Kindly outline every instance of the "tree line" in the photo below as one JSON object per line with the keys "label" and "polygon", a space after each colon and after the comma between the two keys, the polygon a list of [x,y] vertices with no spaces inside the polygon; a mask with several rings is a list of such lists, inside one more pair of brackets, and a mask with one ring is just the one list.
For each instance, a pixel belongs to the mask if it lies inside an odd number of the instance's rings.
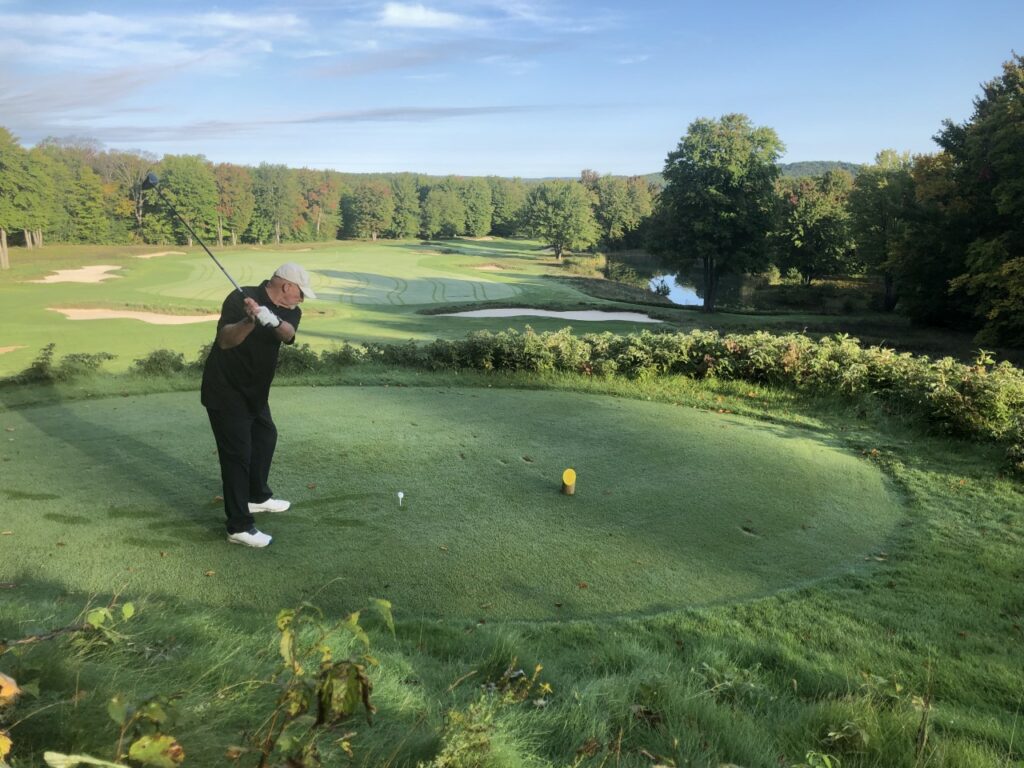
{"label": "tree line", "polygon": [[[8,241],[31,249],[46,242],[125,244],[192,244],[192,236],[167,208],[167,202],[185,218],[203,241],[218,244],[319,241],[340,238],[447,238],[459,236],[540,237],[553,248],[558,259],[567,250],[587,248],[599,243],[610,249],[636,243],[640,226],[650,215],[658,188],[638,177],[627,178],[584,171],[581,184],[560,179],[535,182],[499,177],[434,177],[406,173],[361,175],[264,163],[255,168],[227,163],[213,164],[201,155],[166,155],[161,158],[142,152],[104,150],[94,141],[49,139],[26,151],[8,130],[0,128],[0,269],[9,267]],[[165,200],[143,185],[149,171],[156,171]]]}
{"label": "tree line", "polygon": [[720,277],[727,273],[755,273],[773,265],[809,284],[822,276],[876,275],[884,286],[884,310],[898,309],[917,321],[977,329],[979,343],[1024,347],[1024,58],[1014,53],[1000,76],[983,85],[970,118],[960,125],[946,120],[935,138],[939,152],[914,156],[884,149],[855,175],[842,167],[807,176],[786,175],[778,161],[785,147],[773,128],[755,126],[742,113],[695,120],[666,159],[660,185],[649,176],[619,177],[584,169],[577,180],[524,181],[518,178],[345,173],[265,164],[254,167],[212,163],[199,155],[166,155],[161,159],[142,152],[105,151],[92,141],[48,139],[26,151],[8,131],[0,127],[0,269],[9,267],[7,239],[30,248],[48,241],[78,243],[191,243],[191,235],[142,182],[150,169],[160,174],[162,193],[205,240],[225,244],[328,240],[340,237],[389,238],[477,236],[536,237],[551,247],[559,260],[566,251],[645,247],[681,270],[700,263],[704,272],[704,309],[715,311]]}
{"label": "tree line", "polygon": [[727,272],[753,273],[771,265],[798,273],[806,284],[823,275],[876,274],[885,285],[884,309],[898,309],[916,321],[978,330],[978,343],[1024,347],[1024,58],[1014,53],[999,76],[983,85],[971,116],[961,124],[946,120],[935,137],[939,152],[914,156],[884,149],[854,177],[843,169],[812,177],[782,177],[777,162],[785,147],[772,128],[754,126],[742,113],[695,121],[666,160],[663,175],[667,183],[658,198],[647,239],[649,247],[671,263],[687,265],[697,260],[704,268],[705,309],[714,310],[719,278]]}

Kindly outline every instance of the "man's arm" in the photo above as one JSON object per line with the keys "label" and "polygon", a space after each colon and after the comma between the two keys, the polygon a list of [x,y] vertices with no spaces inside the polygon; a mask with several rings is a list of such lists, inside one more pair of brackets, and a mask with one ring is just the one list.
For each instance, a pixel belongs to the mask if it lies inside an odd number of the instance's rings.
{"label": "man's arm", "polygon": [[[245,340],[255,327],[257,314],[259,310],[259,306],[255,300],[245,297],[245,317],[234,323],[224,325],[219,329],[216,339],[217,346],[222,349],[229,349],[237,346]],[[294,328],[291,334],[294,335]]]}

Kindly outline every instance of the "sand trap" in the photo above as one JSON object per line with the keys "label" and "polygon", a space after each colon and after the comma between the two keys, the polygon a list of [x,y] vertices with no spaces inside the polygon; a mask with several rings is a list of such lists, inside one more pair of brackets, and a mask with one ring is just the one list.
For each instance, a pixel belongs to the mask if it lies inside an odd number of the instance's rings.
{"label": "sand trap", "polygon": [[18,345],[16,346],[12,346],[0,347],[0,354],[8,353],[14,351],[18,349],[24,348],[24,345]]}
{"label": "sand trap", "polygon": [[162,252],[157,252],[145,254],[140,254],[136,255],[136,258],[147,259],[169,255],[188,255],[184,252],[178,251],[160,251]]}
{"label": "sand trap", "polygon": [[646,323],[662,323],[662,320],[655,319],[641,313],[631,312],[575,311],[560,312],[527,308],[504,308],[488,310],[476,310],[458,313],[445,313],[439,316],[464,317],[483,317],[487,318],[502,317],[527,316],[549,317],[568,320],[591,321],[622,321]]}
{"label": "sand trap", "polygon": [[68,309],[51,307],[46,309],[61,313],[71,320],[133,319],[152,324],[165,325],[179,325],[214,321],[218,319],[219,314],[195,315],[168,315],[141,311],[98,309]]}
{"label": "sand trap", "polygon": [[57,270],[53,273],[40,280],[26,281],[34,283],[58,283],[62,282],[97,283],[106,279],[119,278],[120,275],[106,274],[112,271],[120,269],[120,266],[102,265],[96,265],[77,269]]}
{"label": "sand trap", "polygon": [[473,268],[484,271],[504,271],[505,268],[499,265],[495,264],[487,264],[483,265],[475,266]]}

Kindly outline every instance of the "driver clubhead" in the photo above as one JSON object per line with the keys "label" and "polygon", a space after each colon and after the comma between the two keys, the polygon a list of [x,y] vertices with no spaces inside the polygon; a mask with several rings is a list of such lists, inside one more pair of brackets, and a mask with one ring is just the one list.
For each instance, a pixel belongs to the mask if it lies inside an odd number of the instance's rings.
{"label": "driver clubhead", "polygon": [[159,180],[156,174],[151,171],[146,176],[142,184],[141,188],[144,190],[155,188],[159,184]]}

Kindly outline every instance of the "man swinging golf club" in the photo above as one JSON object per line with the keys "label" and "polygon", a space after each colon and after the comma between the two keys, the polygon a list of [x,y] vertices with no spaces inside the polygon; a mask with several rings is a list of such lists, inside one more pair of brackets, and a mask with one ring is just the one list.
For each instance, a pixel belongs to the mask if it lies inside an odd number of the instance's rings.
{"label": "man swinging golf club", "polygon": [[280,266],[268,281],[232,291],[223,302],[215,340],[205,364],[200,401],[206,407],[218,450],[229,542],[259,548],[267,546],[273,538],[255,528],[253,514],[261,512],[284,512],[290,508],[290,502],[273,498],[268,478],[277,440],[277,430],[271,415],[268,398],[277,363],[280,344],[293,344],[302,313],[299,306],[305,298],[317,298],[310,286],[310,274],[298,264],[287,263]]}

